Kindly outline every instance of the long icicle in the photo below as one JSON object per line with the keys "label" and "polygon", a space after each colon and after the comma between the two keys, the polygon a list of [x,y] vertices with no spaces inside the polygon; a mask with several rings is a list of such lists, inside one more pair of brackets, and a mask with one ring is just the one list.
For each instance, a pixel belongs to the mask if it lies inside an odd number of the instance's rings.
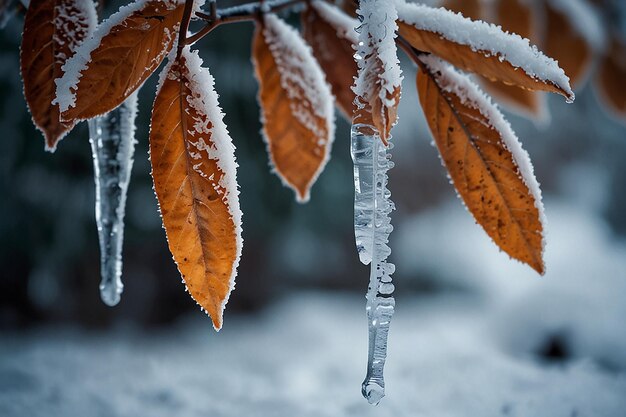
{"label": "long icicle", "polygon": [[362,385],[362,393],[369,403],[376,404],[384,397],[384,379],[383,374],[386,355],[388,329],[396,305],[392,294],[395,288],[391,282],[391,276],[395,270],[395,265],[386,261],[391,252],[387,242],[393,228],[389,216],[395,207],[390,198],[391,194],[387,187],[387,171],[393,167],[389,150],[383,143],[370,125],[353,124],[351,135],[351,152],[354,164],[355,198],[355,235],[361,261],[365,264],[370,263],[370,280],[367,295],[366,308],[369,332],[367,373]]}
{"label": "long icicle", "polygon": [[89,129],[94,165],[94,176],[96,187],[96,197],[95,212],[100,245],[101,273],[100,293],[102,301],[109,306],[114,306],[119,303],[123,289],[121,278],[122,268],[122,253],[126,196],[132,168],[135,142],[135,120],[137,109],[137,94],[135,93],[117,108],[105,115],[89,120]]}

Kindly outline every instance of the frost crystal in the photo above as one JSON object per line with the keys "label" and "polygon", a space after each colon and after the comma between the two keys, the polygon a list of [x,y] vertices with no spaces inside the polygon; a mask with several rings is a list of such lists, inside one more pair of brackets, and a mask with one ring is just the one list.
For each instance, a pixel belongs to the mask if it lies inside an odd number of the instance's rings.
{"label": "frost crystal", "polygon": [[[390,278],[396,267],[386,261],[391,252],[387,242],[393,228],[390,222],[390,213],[396,208],[390,198],[391,194],[387,187],[387,171],[393,167],[388,149],[382,142],[380,134],[373,125],[360,123],[355,117],[351,132],[351,154],[354,162],[355,204],[354,223],[357,248],[361,262],[371,265],[366,309],[369,329],[368,364],[366,377],[362,385],[362,393],[369,403],[376,404],[384,397],[384,383],[383,374],[386,354],[389,325],[394,311],[395,301],[392,295],[394,288]],[[372,93],[378,91],[379,98],[383,100],[400,85],[402,79],[394,42],[397,14],[392,0],[362,0],[359,5],[358,13],[362,18],[362,24],[359,29],[359,46],[357,52],[359,71],[354,90],[357,95],[356,104],[360,111],[375,98]]]}
{"label": "frost crystal", "polygon": [[101,276],[100,291],[103,302],[110,306],[118,304],[124,287],[121,280],[122,264],[121,254],[123,242],[125,206],[128,186],[132,167],[135,141],[135,120],[137,109],[137,93],[128,98],[122,105],[105,115],[89,120],[90,141],[92,148],[94,167],[94,175],[96,186],[96,203],[95,210],[101,254]]}

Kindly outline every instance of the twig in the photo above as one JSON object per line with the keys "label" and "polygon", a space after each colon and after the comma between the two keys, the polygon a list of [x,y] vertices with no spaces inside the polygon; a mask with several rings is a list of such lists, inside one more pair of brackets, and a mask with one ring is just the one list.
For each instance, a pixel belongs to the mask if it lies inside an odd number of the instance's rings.
{"label": "twig", "polygon": [[177,60],[180,58],[183,48],[187,45],[186,40],[186,36],[192,16],[193,9],[194,5],[194,0],[186,0],[180,27],[178,39],[177,52]]}

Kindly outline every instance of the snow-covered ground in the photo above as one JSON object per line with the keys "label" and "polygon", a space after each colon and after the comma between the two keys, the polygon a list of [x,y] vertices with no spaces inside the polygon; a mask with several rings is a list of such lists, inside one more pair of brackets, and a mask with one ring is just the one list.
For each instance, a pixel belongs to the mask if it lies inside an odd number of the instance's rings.
{"label": "snow-covered ground", "polygon": [[[620,417],[626,415],[626,267],[626,244],[612,239],[608,227],[583,205],[546,201],[548,220],[547,275],[542,278],[499,253],[456,201],[398,225],[395,240],[397,311],[391,327],[386,375],[387,395],[377,407],[370,406],[360,395],[360,384],[365,372],[367,332],[363,297],[339,293],[295,293],[255,316],[226,314],[224,330],[214,334],[209,320],[199,313],[166,330],[139,330],[125,327],[92,333],[70,328],[50,328],[0,336],[0,416],[14,417],[99,416],[113,417],[162,416],[266,417],[391,416],[465,417],[470,416]],[[401,295],[410,278],[432,274],[458,290],[417,297]],[[552,350],[551,355],[564,356],[562,361],[546,361],[537,354]]]}

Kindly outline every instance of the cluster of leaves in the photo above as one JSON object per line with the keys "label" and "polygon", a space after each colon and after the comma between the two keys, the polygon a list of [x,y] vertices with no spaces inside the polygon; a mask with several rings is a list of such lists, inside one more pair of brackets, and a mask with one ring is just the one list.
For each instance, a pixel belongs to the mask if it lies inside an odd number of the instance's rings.
{"label": "cluster of leaves", "polygon": [[[333,102],[349,120],[366,120],[378,129],[384,142],[396,119],[400,85],[385,96],[371,91],[355,110],[355,94],[352,87],[360,69],[353,56],[358,24],[354,2],[347,0],[338,7],[321,0],[308,1],[301,13],[301,33],[273,13],[301,1],[270,2],[205,13],[191,0],[136,0],[97,26],[92,2],[82,0],[33,0],[26,14],[21,56],[25,95],[35,123],[44,133],[47,147],[52,150],[75,123],[112,111],[134,93],[168,56],[168,63],[162,70],[151,119],[150,150],[153,178],[170,249],[190,294],[212,318],[216,330],[221,327],[224,306],[232,289],[242,247],[241,227],[233,143],[223,123],[211,77],[189,45],[221,24],[249,20],[257,26],[251,48],[259,86],[258,100],[262,111],[263,131],[271,161],[279,178],[295,191],[298,201],[307,201],[310,188],[328,160],[334,136]],[[464,43],[444,31],[418,25],[413,17],[429,9],[398,1],[397,43],[418,66],[417,85],[422,106],[449,176],[471,213],[501,249],[543,274],[543,226],[540,194],[526,155],[499,111],[456,67],[522,92],[543,91],[558,93],[571,100],[574,96],[566,80],[524,72],[503,54]],[[206,21],[206,27],[193,36],[186,33],[191,18]],[[485,23],[463,20],[479,33]],[[498,36],[514,45],[514,36],[499,31]],[[438,12],[446,19],[454,13],[443,9]],[[533,59],[548,59],[537,52]]]}
{"label": "cluster of leaves", "polygon": [[[518,34],[528,39],[556,60],[569,76],[572,87],[576,90],[580,88],[591,78],[596,91],[610,112],[620,120],[626,123],[626,90],[621,86],[626,75],[626,43],[618,25],[619,13],[615,10],[611,0],[595,0],[590,4],[583,0],[443,0],[441,4],[447,8],[461,13],[467,17],[500,25],[507,31]],[[487,79],[482,79],[482,85],[494,98],[510,108],[533,118],[545,118],[547,111],[543,94],[516,88],[500,83],[494,83]]]}

